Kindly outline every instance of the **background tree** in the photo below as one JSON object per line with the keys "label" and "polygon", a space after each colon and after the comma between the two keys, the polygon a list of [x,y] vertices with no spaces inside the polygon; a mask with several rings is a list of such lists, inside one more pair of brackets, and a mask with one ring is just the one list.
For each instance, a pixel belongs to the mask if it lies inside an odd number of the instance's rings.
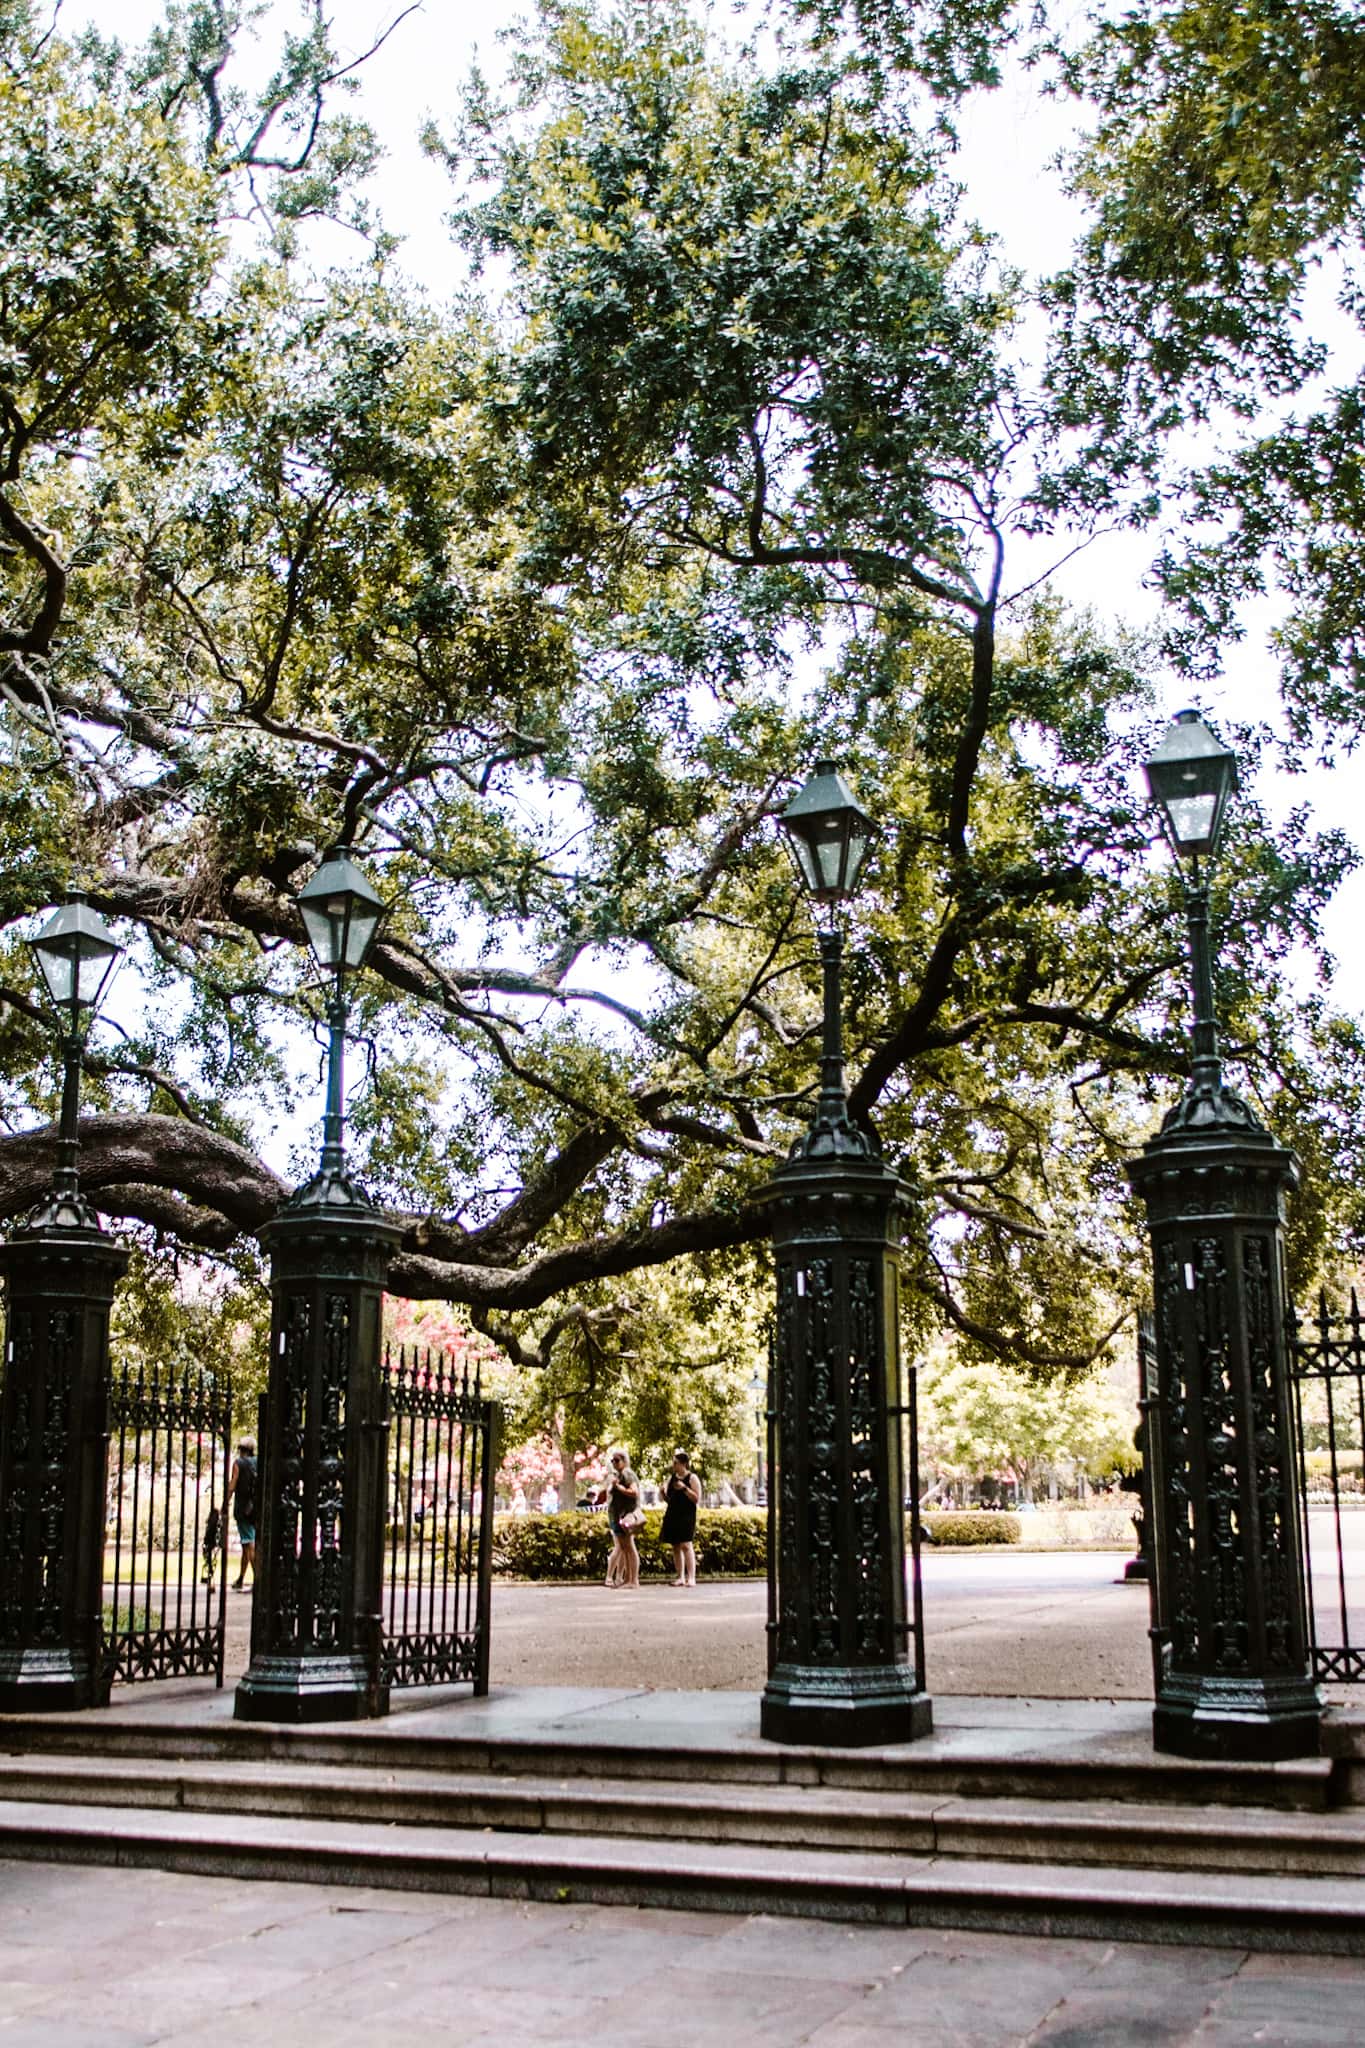
{"label": "background tree", "polygon": [[1088,31],[1066,58],[1064,76],[1093,119],[1093,137],[1074,160],[1073,187],[1088,206],[1089,224],[1072,269],[1054,286],[1060,319],[1054,381],[1124,473],[1144,475],[1185,508],[1160,562],[1161,583],[1185,621],[1170,637],[1173,655],[1195,674],[1210,670],[1245,632],[1247,600],[1274,597],[1272,636],[1292,741],[1327,753],[1353,743],[1361,721],[1362,515],[1360,348],[1365,25],[1349,7],[1150,0]]}
{"label": "background tree", "polygon": [[[379,229],[354,269],[315,275],[295,216],[346,207],[370,145],[325,113],[340,69],[313,31],[251,106],[231,85],[235,20],[221,7],[189,8],[140,56],[40,36],[22,7],[0,16],[19,90],[0,101],[5,203],[37,243],[10,274],[11,511],[37,540],[3,561],[9,634],[1,828],[10,833],[0,966],[6,1111],[22,1127],[52,1101],[21,920],[77,876],[130,935],[137,984],[83,1131],[83,1177],[106,1210],[181,1248],[229,1252],[269,1220],[285,1182],[253,1149],[313,1085],[297,1050],[321,1019],[292,894],[327,842],[351,838],[395,905],[355,1008],[368,1069],[357,1133],[362,1164],[404,1228],[394,1286],[460,1303],[516,1357],[546,1359],[535,1396],[586,1447],[611,1420],[637,1447],[724,1444],[749,1337],[685,1380],[664,1369],[752,1289],[744,1253],[767,1229],[752,1196],[802,1125],[815,1082],[820,1000],[811,931],[772,831],[791,781],[819,752],[838,754],[887,829],[849,946],[853,1101],[912,1185],[906,1261],[914,1333],[949,1322],[973,1353],[1077,1372],[1101,1351],[1139,1276],[1119,1162],[1185,1068],[1183,944],[1174,888],[1134,804],[1134,766],[1156,726],[1151,648],[1009,576],[1015,540],[1110,513],[1134,480],[1125,444],[1104,467],[1105,387],[1029,382],[1025,326],[1039,308],[958,206],[949,127],[900,77],[901,50],[799,27],[771,62],[725,51],[677,4],[643,10],[549,5],[524,38],[506,106],[476,86],[446,149],[468,247],[495,262],[486,291],[438,308],[403,284]],[[1244,804],[1218,883],[1230,1049],[1278,1128],[1304,1121],[1314,1091],[1341,1106],[1314,1131],[1323,1176],[1301,1214],[1305,1264],[1359,1188],[1360,1041],[1352,1026],[1298,1004],[1292,974],[1351,851],[1296,820],[1278,834]],[[83,238],[102,217],[130,220],[165,270],[139,344],[123,328],[136,263]],[[17,1214],[44,1191],[53,1134],[20,1127],[0,1143],[0,1211]],[[104,136],[71,186],[53,190],[37,137],[44,108]],[[55,279],[84,321],[60,357]],[[128,202],[98,184],[123,161],[140,168]],[[683,1255],[695,1266],[647,1293],[642,1276]],[[262,192],[263,236],[247,245],[236,222]]]}
{"label": "background tree", "polygon": [[1114,1389],[1102,1368],[1061,1386],[1047,1385],[1002,1364],[953,1362],[942,1353],[920,1378],[922,1485],[933,1473],[959,1483],[999,1482],[1012,1478],[1022,1501],[1033,1502],[1038,1488],[1054,1476],[1069,1484],[1075,1474],[1103,1479],[1136,1466],[1131,1405]]}

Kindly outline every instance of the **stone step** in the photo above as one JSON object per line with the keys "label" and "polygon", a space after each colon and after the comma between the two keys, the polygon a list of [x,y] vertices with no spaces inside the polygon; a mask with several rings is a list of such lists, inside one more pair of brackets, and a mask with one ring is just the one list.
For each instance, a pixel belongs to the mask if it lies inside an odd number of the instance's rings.
{"label": "stone step", "polygon": [[[424,1770],[447,1777],[508,1775],[563,1780],[584,1776],[680,1786],[754,1785],[823,1786],[861,1793],[1166,1805],[1248,1806],[1283,1811],[1322,1811],[1339,1802],[1338,1787],[1346,1784],[1344,1762],[1327,1756],[1276,1763],[1222,1763],[1157,1755],[1146,1742],[1060,1741],[1000,1744],[987,1731],[955,1731],[898,1747],[843,1750],[744,1741],[669,1740],[645,1729],[631,1739],[585,1725],[572,1731],[491,1734],[483,1727],[461,1728],[459,1715],[439,1711],[344,1727],[295,1728],[233,1721],[227,1713],[159,1711],[120,1719],[118,1710],[74,1716],[0,1716],[0,1754],[99,1756],[116,1759],[276,1761],[367,1769]],[[410,1724],[439,1720],[439,1733]]]}
{"label": "stone step", "polygon": [[1188,1874],[960,1857],[843,1853],[760,1844],[694,1843],[594,1834],[519,1833],[287,1819],[250,1813],[204,1813],[6,1800],[0,1803],[0,1858],[160,1868],[180,1872],[525,1898],[800,1915],[902,1926],[934,1926],[1365,1955],[1365,1880],[1202,1871]]}
{"label": "stone step", "polygon": [[1152,1807],[1097,1801],[1000,1799],[885,1792],[821,1786],[704,1786],[579,1777],[556,1779],[326,1764],[207,1760],[177,1762],[50,1756],[0,1759],[0,1802],[104,1807],[385,1825],[437,1830],[484,1829],[522,1834],[589,1835],[683,1843],[752,1844],[854,1854],[871,1853],[1154,1869],[1365,1877],[1365,1813],[1289,1813],[1263,1808]]}

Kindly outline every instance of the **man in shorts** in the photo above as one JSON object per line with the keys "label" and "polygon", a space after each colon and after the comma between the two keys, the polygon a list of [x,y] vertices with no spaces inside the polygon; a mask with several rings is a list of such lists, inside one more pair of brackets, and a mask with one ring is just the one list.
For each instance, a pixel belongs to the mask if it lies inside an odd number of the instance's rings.
{"label": "man in shorts", "polygon": [[231,1502],[241,1549],[239,1572],[233,1590],[243,1590],[246,1571],[250,1567],[254,1584],[255,1570],[257,1466],[254,1439],[246,1438],[239,1443],[231,1472],[225,1503]]}

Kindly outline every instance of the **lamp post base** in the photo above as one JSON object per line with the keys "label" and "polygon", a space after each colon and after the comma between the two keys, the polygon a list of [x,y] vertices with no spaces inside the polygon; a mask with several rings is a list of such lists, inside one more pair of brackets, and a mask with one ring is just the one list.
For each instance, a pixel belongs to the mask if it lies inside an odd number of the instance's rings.
{"label": "lamp post base", "polygon": [[778,1666],[769,1679],[761,1700],[760,1733],[764,1739],[786,1743],[836,1747],[884,1746],[908,1742],[932,1732],[932,1698],[914,1689],[913,1673],[905,1666],[864,1667]]}
{"label": "lamp post base", "polygon": [[235,1690],[234,1719],[294,1724],[349,1721],[383,1717],[389,1710],[389,1688],[373,1683],[367,1661],[362,1655],[282,1654],[257,1656]]}
{"label": "lamp post base", "polygon": [[1153,1746],[1160,1752],[1190,1757],[1248,1761],[1276,1761],[1319,1754],[1323,1703],[1318,1687],[1305,1678],[1243,1679],[1176,1675],[1162,1685],[1153,1716]]}
{"label": "lamp post base", "polygon": [[64,1646],[50,1647],[13,1647],[0,1651],[0,1714],[23,1714],[82,1710],[98,1703],[96,1673],[89,1656]]}

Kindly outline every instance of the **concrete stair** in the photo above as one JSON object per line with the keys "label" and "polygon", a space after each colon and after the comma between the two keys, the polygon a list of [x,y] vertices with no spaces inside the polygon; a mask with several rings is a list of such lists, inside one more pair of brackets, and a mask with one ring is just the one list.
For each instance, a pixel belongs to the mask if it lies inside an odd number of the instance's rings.
{"label": "concrete stair", "polygon": [[[628,1735],[588,1725],[492,1733],[466,1700],[457,1708],[344,1727],[287,1728],[196,1714],[0,1717],[0,1758],[10,1755],[279,1762],[425,1771],[449,1780],[453,1773],[711,1786],[748,1785],[822,1786],[846,1791],[1079,1801],[1120,1801],[1145,1805],[1251,1806],[1282,1811],[1322,1811],[1338,1803],[1343,1764],[1325,1756],[1270,1764],[1218,1764],[1156,1754],[1145,1732],[1140,1742],[1070,1742],[1003,1747],[989,1730],[947,1744],[938,1738],[888,1749],[833,1750],[691,1735],[679,1741],[646,1725]],[[745,1696],[695,1695],[706,1702]]]}
{"label": "concrete stair", "polygon": [[725,1785],[587,1777],[552,1778],[355,1765],[122,1759],[88,1756],[0,1759],[0,1817],[13,1805],[171,1812],[456,1831],[767,1847],[835,1854],[872,1854],[1090,1866],[1365,1878],[1365,1813],[1167,1805],[1150,1809],[1121,1801],[974,1797],[815,1786]]}
{"label": "concrete stair", "polygon": [[561,1731],[461,1734],[453,1711],[438,1734],[393,1722],[365,1729],[281,1730],[192,1715],[117,1722],[110,1716],[0,1723],[0,1857],[145,1865],[186,1871],[559,1899],[801,1914],[844,1919],[1365,1954],[1365,1810],[1332,1808],[1333,1763],[1208,1767],[1140,1754],[1009,1755],[983,1740],[850,1753],[571,1737]]}

